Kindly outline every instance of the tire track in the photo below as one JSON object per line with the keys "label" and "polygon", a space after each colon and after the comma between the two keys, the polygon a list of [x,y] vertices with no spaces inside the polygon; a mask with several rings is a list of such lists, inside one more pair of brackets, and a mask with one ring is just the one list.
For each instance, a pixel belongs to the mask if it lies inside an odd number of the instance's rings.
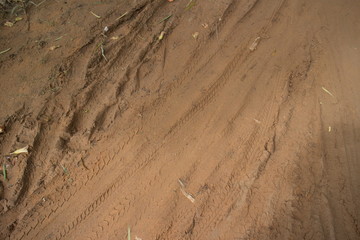
{"label": "tire track", "polygon": [[[72,176],[73,180],[73,184],[69,186],[64,185],[59,189],[57,189],[57,196],[51,196],[55,199],[60,199],[56,202],[52,202],[54,203],[47,206],[48,210],[46,212],[46,208],[41,208],[41,211],[36,211],[32,214],[37,215],[36,219],[35,221],[33,215],[31,218],[31,222],[26,224],[29,227],[18,234],[15,231],[10,238],[17,239],[22,239],[26,235],[28,235],[38,227],[39,222],[43,223],[43,222],[51,217],[67,202],[73,198],[76,194],[78,192],[100,173],[103,170],[109,165],[116,154],[114,153],[112,157],[109,156],[105,159],[101,159],[98,156],[95,162],[94,160],[94,165],[90,165],[88,169],[95,169],[89,173],[86,170],[83,175],[76,175]],[[138,128],[130,134],[126,139],[120,146],[117,153],[125,148],[130,142],[138,133],[142,128]],[[66,191],[70,194],[66,197],[64,197]],[[36,221],[36,224],[31,223]]]}
{"label": "tire track", "polygon": [[[265,119],[262,127],[256,125],[255,129],[248,140],[246,141],[244,149],[244,155],[245,169],[250,167],[246,164],[256,162],[255,166],[249,168],[253,168],[255,170],[247,170],[244,172],[250,172],[254,174],[246,180],[242,180],[243,177],[236,169],[239,169],[234,165],[234,170],[225,187],[220,189],[218,196],[222,196],[218,204],[213,205],[213,210],[210,210],[212,205],[206,209],[210,212],[210,216],[201,219],[202,221],[196,225],[200,227],[194,229],[194,238],[196,239],[204,237],[203,235],[207,233],[212,229],[228,215],[232,207],[232,205],[240,195],[244,197],[240,198],[244,200],[250,191],[251,193],[251,187],[257,178],[267,162],[270,154],[265,158],[262,154],[259,158],[261,162],[256,161],[262,150],[257,150],[258,146],[262,145],[264,137],[258,137],[261,136],[266,136],[266,132],[273,124],[272,117],[274,102],[272,99],[269,109],[268,107],[263,113]],[[224,206],[225,199],[228,204]]]}
{"label": "tire track", "polygon": [[[227,83],[225,82],[221,83],[221,81],[213,85],[212,85],[210,90],[206,96],[198,102],[198,104],[193,108],[171,128],[169,132],[166,136],[170,134],[173,131],[180,128],[185,123],[190,120],[191,116],[193,115],[201,109],[203,109],[214,97],[219,89]],[[99,169],[93,174],[87,177],[85,181],[85,185],[90,180],[99,173],[99,171],[103,169],[105,166],[109,164],[109,162],[108,162],[101,166],[99,165],[94,167]],[[62,206],[65,201],[69,200],[70,197],[75,195],[75,193],[79,191],[82,185],[83,184],[78,184],[81,186],[78,188],[74,188],[77,189],[73,192],[72,192],[70,196],[64,199],[58,206]],[[34,229],[39,225],[35,223],[35,226],[31,225],[30,231],[27,231],[27,235]],[[233,71],[233,69],[235,66],[234,61],[227,70]],[[220,80],[223,80],[229,77],[230,73],[226,73],[221,77],[224,77]],[[55,210],[52,210],[48,216],[46,217],[48,218],[59,208],[55,208]],[[237,61],[239,60],[241,56],[238,56],[239,59]],[[98,200],[97,203],[99,202]],[[43,219],[42,222],[44,221]]]}
{"label": "tire track", "polygon": [[[257,146],[261,143],[262,139],[256,140],[258,137],[256,136],[264,136],[266,131],[267,127],[263,128],[261,132],[259,126],[255,125],[254,131],[244,131],[249,134],[243,136],[242,141],[236,145],[246,145],[244,149],[245,149],[245,159],[254,159],[258,152],[252,150],[252,146]],[[274,98],[270,107],[263,111],[257,119],[263,119],[262,116],[266,116],[264,123],[267,126],[271,126],[271,118],[268,117],[270,112],[274,112],[273,111]],[[185,209],[172,218],[181,222],[185,222],[188,215],[188,209]],[[183,229],[179,229],[178,231],[168,237],[169,239],[173,239],[182,234],[179,233],[183,232]],[[225,189],[229,189],[233,184],[235,176],[231,176],[230,180]],[[218,211],[213,216],[218,216],[222,213],[220,205],[213,208],[218,209]],[[278,74],[278,70],[276,70],[273,75],[270,76],[270,79],[274,78],[277,79]],[[228,193],[220,193],[215,195],[224,196],[224,200]],[[278,88],[278,84],[275,84],[273,92]],[[239,110],[232,119],[235,121],[237,114],[238,116]],[[240,109],[243,109],[247,106],[241,106]],[[218,163],[219,166],[223,165],[222,163]],[[229,143],[231,147],[233,143]],[[176,226],[176,223],[171,225]],[[240,149],[239,152],[243,152]],[[206,221],[207,224],[210,221]],[[213,175],[214,173],[210,174]],[[199,102],[202,103],[202,101]],[[223,211],[226,212],[228,211]]]}
{"label": "tire track", "polygon": [[[201,62],[202,53],[206,52],[207,46],[217,40],[212,38],[208,39],[200,39],[200,43],[194,51],[194,52],[185,65],[186,67],[182,72],[170,86],[155,100],[146,108],[147,111],[152,112],[152,109],[156,109],[162,106],[177,88],[182,85],[185,80],[191,81],[193,79],[192,75],[195,75],[195,73],[206,67],[211,60],[225,47],[232,36],[233,35],[229,34],[228,35],[218,48],[213,54],[206,58],[200,67],[192,63],[197,62]],[[238,22],[244,20],[254,8],[258,1],[259,0],[255,0],[245,11],[239,18]],[[219,25],[217,22],[215,27],[217,27],[219,31],[226,23],[228,18],[224,18]],[[232,8],[228,7],[222,17],[228,17],[232,12]],[[231,4],[233,7],[237,7],[240,2],[235,0]],[[156,116],[156,111],[150,116],[151,117]]]}
{"label": "tire track", "polygon": [[[171,135],[176,134],[179,130],[184,125],[198,112],[205,108],[214,98],[219,90],[224,86],[225,86],[228,81],[231,74],[240,60],[243,55],[243,51],[240,51],[227,66],[224,71],[222,75],[214,82],[206,93],[198,100],[196,104],[194,104],[192,108],[184,114],[182,118],[173,125],[165,136],[164,141]],[[152,159],[151,157],[141,163],[140,166],[142,167],[146,166]],[[152,153],[157,153],[163,146],[163,144]],[[169,91],[166,93],[170,95],[171,91]],[[149,156],[154,156],[153,154]]]}
{"label": "tire track", "polygon": [[[224,87],[229,80],[232,73],[243,55],[243,51],[240,51],[233,59],[228,65],[223,73],[211,86],[208,91],[204,93],[193,107],[181,117],[179,121],[178,121],[173,125],[165,136],[164,141],[169,138],[170,135],[174,135],[189,121],[200,111],[204,109],[214,98],[221,89],[223,87]],[[108,219],[104,224],[99,227],[99,229],[103,229],[110,224],[108,222]],[[253,140],[255,139],[254,134],[250,134]],[[162,148],[164,144],[156,150],[156,152]],[[258,129],[255,134],[257,136]],[[181,216],[187,216],[185,214]],[[99,233],[94,234],[98,235]],[[109,219],[110,217],[106,218]]]}
{"label": "tire track", "polygon": [[[60,239],[64,237],[77,225],[83,220],[92,212],[104,202],[106,198],[110,196],[114,190],[118,188],[124,181],[134,175],[138,171],[149,163],[160,149],[163,147],[165,141],[172,135],[176,134],[182,126],[183,126],[198,112],[206,107],[214,98],[219,90],[227,83],[229,79],[231,74],[240,60],[243,55],[243,51],[240,51],[227,66],[224,71],[222,75],[212,84],[210,88],[198,102],[178,121],[172,126],[168,132],[164,137],[163,143],[158,147],[153,150],[153,152],[148,155],[149,156],[137,163],[135,167],[116,178],[113,184],[90,205],[90,210],[84,210],[89,214],[82,213],[73,221],[63,229],[59,235],[57,235],[56,239]],[[131,166],[135,164],[132,163]],[[77,220],[80,219],[81,221]]]}
{"label": "tire track", "polygon": [[[99,170],[98,171],[94,172],[90,175],[86,176],[85,183],[93,178],[94,176],[98,175],[100,169],[101,171],[105,166],[109,164],[108,162],[107,164],[100,166],[95,165],[94,168]],[[145,7],[147,3],[143,3],[145,4],[139,6],[139,7],[134,8],[133,15],[132,13],[133,16],[135,12],[142,11]],[[70,195],[72,196],[81,189],[82,186],[87,185],[82,182],[75,187],[76,189],[77,190]],[[44,215],[47,215],[46,219],[47,218],[48,218],[56,212],[59,207],[54,208],[52,207],[50,213]],[[69,199],[62,199],[58,205],[58,206],[62,206],[64,202],[68,200]],[[60,193],[68,189],[65,187],[61,187],[59,191],[59,188],[58,190]],[[28,233],[35,229],[38,224],[36,224],[35,227],[31,227],[27,232]],[[128,139],[127,143],[134,137],[136,133],[131,135]],[[94,62],[94,60],[90,60],[88,66],[87,65],[88,70],[90,65],[91,67],[91,62]],[[78,112],[86,106],[86,103],[85,105],[76,112]],[[140,127],[134,132],[139,132],[141,127]],[[77,174],[75,178],[74,179],[76,183],[77,181]],[[69,126],[73,125],[71,121],[69,125]],[[41,209],[41,212],[44,212],[44,209]],[[124,144],[123,144],[121,148],[124,148]],[[39,221],[43,222],[43,218]],[[91,42],[94,42],[95,37]],[[76,115],[75,113],[75,118],[77,121]],[[36,209],[35,211],[35,215],[37,213]],[[150,14],[151,17],[154,14]],[[63,183],[59,183],[59,185],[61,184]],[[88,46],[88,45],[89,44],[85,45]]]}

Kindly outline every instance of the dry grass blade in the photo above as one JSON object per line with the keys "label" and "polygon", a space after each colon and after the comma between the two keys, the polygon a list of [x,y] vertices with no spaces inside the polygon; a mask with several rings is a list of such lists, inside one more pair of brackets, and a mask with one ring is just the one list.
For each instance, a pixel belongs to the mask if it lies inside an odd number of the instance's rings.
{"label": "dry grass blade", "polygon": [[0,52],[0,55],[5,53],[11,50],[11,48],[9,48]]}
{"label": "dry grass blade", "polygon": [[334,97],[334,96],[330,91],[323,87],[322,88],[323,90],[331,96]]}
{"label": "dry grass blade", "polygon": [[116,18],[116,20],[119,20],[128,14],[128,12],[125,12],[125,13],[120,16],[121,17]]}
{"label": "dry grass blade", "polygon": [[196,5],[196,2],[194,0],[190,0],[187,5],[186,4],[185,10],[189,10]]}
{"label": "dry grass blade", "polygon": [[91,11],[89,12],[94,16],[99,19],[102,18],[100,16]]}
{"label": "dry grass blade", "polygon": [[188,193],[182,188],[180,188],[181,191],[186,198],[188,198],[193,204],[195,202],[195,198],[189,193]]}
{"label": "dry grass blade", "polygon": [[63,36],[61,36],[55,39],[53,40],[56,41],[57,41],[63,38]]}
{"label": "dry grass blade", "polygon": [[249,48],[250,52],[251,51],[257,50],[256,49],[261,39],[260,37],[257,37],[253,42]]}
{"label": "dry grass blade", "polygon": [[11,153],[9,154],[12,155],[17,155],[23,153],[28,154],[29,153],[28,150],[29,146],[25,146],[25,147],[18,149]]}
{"label": "dry grass blade", "polygon": [[108,60],[105,55],[105,51],[104,50],[103,45],[101,45],[101,53],[103,57],[107,62]]}
{"label": "dry grass blade", "polygon": [[159,36],[159,38],[158,36],[159,40],[162,40],[163,39],[165,35],[165,31],[162,31]]}
{"label": "dry grass blade", "polygon": [[3,164],[3,169],[2,167],[3,172],[3,176],[5,181],[7,180],[7,175],[6,166],[7,165]]}
{"label": "dry grass blade", "polygon": [[161,23],[167,20],[172,17],[172,14],[169,15],[161,20],[159,23]]}
{"label": "dry grass blade", "polygon": [[184,188],[185,188],[185,185],[181,179],[178,179],[178,181],[181,187]]}
{"label": "dry grass blade", "polygon": [[69,172],[66,167],[60,164],[61,168],[62,166],[63,172],[67,175],[69,175]]}
{"label": "dry grass blade", "polygon": [[128,232],[127,237],[128,235],[128,240],[131,240],[131,230],[129,226],[128,228]]}

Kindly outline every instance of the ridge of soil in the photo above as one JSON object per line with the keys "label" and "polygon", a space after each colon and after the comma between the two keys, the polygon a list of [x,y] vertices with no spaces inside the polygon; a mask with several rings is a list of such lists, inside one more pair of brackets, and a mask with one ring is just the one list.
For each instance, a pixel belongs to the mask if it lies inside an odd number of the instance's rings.
{"label": "ridge of soil", "polygon": [[[359,162],[360,144],[360,67],[360,2],[346,0],[289,1],[285,0],[215,0],[199,1],[134,0],[70,1],[46,1],[28,8],[25,15],[7,16],[0,27],[0,82],[1,96],[0,126],[5,131],[0,134],[1,165],[6,175],[0,179],[0,239],[126,239],[129,230],[133,239],[360,239],[360,166]],[[9,154],[28,145],[29,154]],[[14,23],[12,27],[3,25],[7,21]]]}

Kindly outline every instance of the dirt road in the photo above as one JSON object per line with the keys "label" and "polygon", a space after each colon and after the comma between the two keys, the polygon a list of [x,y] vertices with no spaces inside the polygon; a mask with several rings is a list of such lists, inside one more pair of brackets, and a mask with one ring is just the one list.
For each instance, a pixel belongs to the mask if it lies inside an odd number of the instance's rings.
{"label": "dirt road", "polygon": [[[2,175],[0,187],[0,239],[127,239],[129,231],[133,239],[360,239],[360,32],[360,2],[351,0],[267,0],[218,0],[194,1],[182,0],[66,1],[60,0],[29,7],[21,19],[11,27],[1,25],[0,51],[11,48],[0,55],[1,70],[0,120],[5,132],[0,135],[1,163],[6,172],[6,181]],[[8,155],[13,151],[29,145],[29,154]],[[14,21],[15,15],[5,20]]]}

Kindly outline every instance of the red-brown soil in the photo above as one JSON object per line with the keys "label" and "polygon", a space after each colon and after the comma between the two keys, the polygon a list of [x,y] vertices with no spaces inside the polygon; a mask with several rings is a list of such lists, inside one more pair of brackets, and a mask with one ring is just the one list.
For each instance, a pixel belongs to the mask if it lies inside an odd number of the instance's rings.
{"label": "red-brown soil", "polygon": [[[0,51],[11,49],[0,55],[0,100],[1,104],[0,121],[5,127],[0,137],[1,166],[5,166],[8,179],[0,178],[0,239],[126,239],[130,229],[132,239],[327,239],[360,239],[360,2],[348,0],[192,0],[135,0],[71,1],[57,0],[31,6],[12,27],[4,26],[5,21],[14,21],[16,16],[8,16],[1,21]],[[29,145],[29,154],[9,155],[12,151]]]}

